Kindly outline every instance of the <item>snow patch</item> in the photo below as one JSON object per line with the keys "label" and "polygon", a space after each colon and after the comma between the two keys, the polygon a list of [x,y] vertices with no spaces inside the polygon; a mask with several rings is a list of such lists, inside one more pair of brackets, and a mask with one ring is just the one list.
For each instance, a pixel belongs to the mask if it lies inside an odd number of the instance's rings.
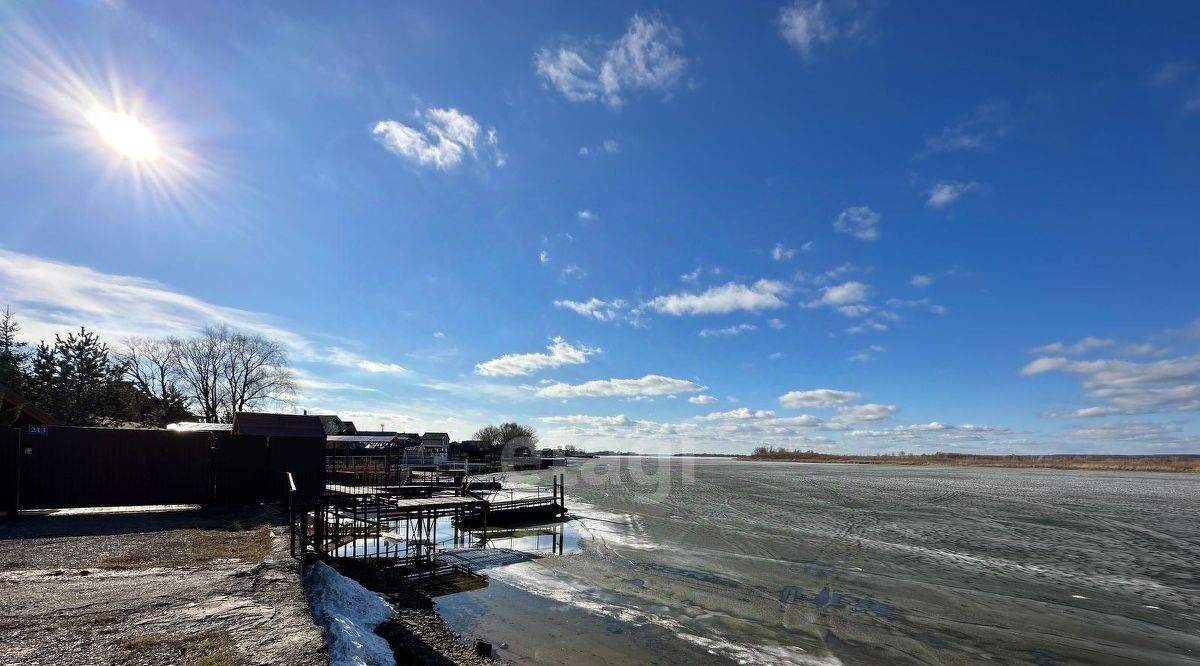
{"label": "snow patch", "polygon": [[376,627],[394,617],[394,609],[382,596],[367,589],[357,582],[340,574],[327,564],[318,561],[310,568],[305,577],[306,594],[316,622],[327,630],[330,666],[395,666],[395,657],[386,640],[374,633]]}

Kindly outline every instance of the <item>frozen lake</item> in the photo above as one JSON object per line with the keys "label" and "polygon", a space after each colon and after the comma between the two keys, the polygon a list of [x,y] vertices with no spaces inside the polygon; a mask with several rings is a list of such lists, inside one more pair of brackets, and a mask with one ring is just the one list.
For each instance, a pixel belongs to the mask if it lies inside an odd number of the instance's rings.
{"label": "frozen lake", "polygon": [[[570,663],[618,656],[630,663],[677,663],[703,657],[748,663],[876,664],[1073,663],[1200,663],[1200,476],[1166,474],[742,462],[710,459],[605,458],[567,469],[568,506],[578,520],[568,526],[573,554],[488,570],[493,582],[487,589],[439,599],[439,606],[455,629],[508,645],[501,657],[538,663]],[[538,474],[509,474],[509,482],[533,483]]]}

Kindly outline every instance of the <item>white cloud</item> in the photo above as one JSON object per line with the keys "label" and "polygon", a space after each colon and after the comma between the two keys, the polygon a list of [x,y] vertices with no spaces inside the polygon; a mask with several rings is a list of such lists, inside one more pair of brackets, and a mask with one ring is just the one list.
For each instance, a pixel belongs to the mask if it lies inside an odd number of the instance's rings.
{"label": "white cloud", "polygon": [[1094,349],[1114,347],[1116,342],[1110,339],[1103,339],[1092,336],[1088,336],[1072,344],[1065,344],[1059,341],[1031,349],[1030,353],[1041,354],[1058,354],[1075,355],[1082,354]]}
{"label": "white cloud", "polygon": [[571,415],[544,417],[539,417],[540,421],[551,424],[569,424],[599,426],[628,426],[633,425],[637,422],[631,419],[622,414],[614,416]]}
{"label": "white cloud", "polygon": [[781,330],[787,327],[786,326],[785,323],[781,320],[777,318],[773,318],[768,320],[768,326],[773,329],[777,330]]}
{"label": "white cloud", "polygon": [[791,391],[780,396],[778,400],[783,407],[793,409],[805,407],[834,407],[857,400],[862,397],[861,393],[850,391],[827,389],[813,389],[800,391]]}
{"label": "white cloud", "polygon": [[790,260],[795,257],[797,251],[795,249],[786,247],[780,243],[776,243],[771,252],[771,256],[774,261],[781,261]]}
{"label": "white cloud", "polygon": [[620,145],[615,139],[605,139],[598,147],[582,146],[579,149],[577,154],[582,157],[588,156],[597,151],[602,151],[609,154],[616,154],[620,152]]}
{"label": "white cloud", "polygon": [[851,335],[857,335],[867,332],[868,330],[878,332],[885,332],[889,329],[887,325],[873,320],[867,320],[860,324],[846,328],[846,332]]}
{"label": "white cloud", "polygon": [[697,283],[702,272],[702,267],[698,265],[695,270],[687,273],[681,274],[680,278],[682,282],[691,283]]}
{"label": "white cloud", "polygon": [[697,393],[707,388],[691,381],[656,375],[647,375],[638,379],[618,379],[596,380],[574,385],[559,382],[546,385],[537,390],[537,396],[547,398],[606,397],[641,397],[674,395],[682,393]]}
{"label": "white cloud", "polygon": [[371,373],[400,375],[408,373],[408,370],[398,364],[376,361],[368,359],[338,347],[328,347],[325,361],[337,365],[354,368]]}
{"label": "white cloud", "polygon": [[508,354],[492,360],[477,364],[474,369],[477,374],[485,376],[522,376],[532,374],[541,370],[566,365],[586,364],[588,356],[600,353],[601,349],[584,345],[576,346],[572,345],[560,337],[555,337],[547,347],[548,353]]}
{"label": "white cloud", "polygon": [[725,412],[714,412],[709,414],[695,417],[698,420],[706,421],[729,420],[772,419],[776,417],[776,412],[769,410],[751,410],[745,407],[741,407]]}
{"label": "white cloud", "polygon": [[689,397],[688,402],[692,404],[702,405],[706,405],[714,403],[718,401],[718,399],[709,395],[702,394]]}
{"label": "white cloud", "polygon": [[1005,134],[1006,130],[1002,124],[1007,111],[1007,105],[1003,102],[989,102],[980,105],[972,117],[960,123],[944,127],[939,134],[926,138],[924,151],[916,156],[922,158],[937,153],[942,153],[971,150],[983,150],[990,149],[997,139]]}
{"label": "white cloud", "polygon": [[603,49],[596,49],[588,43],[566,43],[554,49],[543,48],[534,55],[535,71],[542,80],[572,102],[600,102],[614,109],[620,109],[628,97],[641,92],[649,92],[667,95],[681,81],[688,62],[679,52],[683,43],[681,33],[658,16],[644,16],[635,13],[630,19],[626,33]]}
{"label": "white cloud", "polygon": [[1006,435],[1012,432],[1009,428],[1001,426],[981,426],[969,424],[957,425],[945,424],[935,421],[925,424],[898,425],[889,428],[866,430],[854,430],[849,433],[852,437],[860,438],[885,439],[897,444],[916,444],[920,445],[946,443],[951,446],[961,442],[971,442],[986,441],[998,435]]}
{"label": "white cloud", "polygon": [[979,190],[981,185],[973,181],[967,182],[939,181],[933,185],[928,192],[927,207],[938,209],[943,208],[953,203],[964,194]]}
{"label": "white cloud", "polygon": [[1086,397],[1094,403],[1077,409],[1050,413],[1053,417],[1091,417],[1130,414],[1200,411],[1200,354],[1147,362],[1139,362],[1117,359],[1075,360],[1063,356],[1038,358],[1024,366],[1019,373],[1025,377],[1052,372],[1064,372],[1079,375]]}
{"label": "white cloud", "polygon": [[850,235],[861,240],[874,240],[878,238],[878,231],[877,226],[881,219],[881,215],[865,205],[843,209],[834,222],[833,227],[837,232]]}
{"label": "white cloud", "polygon": [[[86,267],[0,250],[0,293],[22,323],[24,335],[33,340],[53,340],[55,334],[76,330],[81,324],[99,335],[111,345],[126,337],[191,336],[210,325],[223,324],[277,341],[286,347],[293,361],[333,365],[375,374],[400,375],[409,372],[398,364],[370,359],[338,347],[320,347],[307,337],[287,329],[265,314],[212,304],[173,290],[158,282],[135,277],[103,273]],[[335,384],[316,376],[304,375],[310,387],[327,387]]]}
{"label": "white cloud", "polygon": [[811,251],[815,245],[815,241],[807,241],[801,245],[801,251],[806,253]]}
{"label": "white cloud", "polygon": [[544,264],[548,264],[550,260],[549,252],[546,250],[541,250],[538,255],[540,263]]}
{"label": "white cloud", "polygon": [[757,330],[756,325],[744,323],[718,329],[713,329],[707,328],[703,329],[698,333],[702,337],[720,337],[737,336],[743,333]]}
{"label": "white cloud", "polygon": [[909,285],[920,288],[931,286],[935,281],[932,275],[926,274],[913,275],[909,282]]}
{"label": "white cloud", "polygon": [[564,282],[568,279],[582,279],[587,276],[587,272],[576,264],[568,264],[560,273],[560,281]]}
{"label": "white cloud", "polygon": [[861,317],[873,311],[873,307],[864,303],[868,298],[869,286],[857,281],[849,281],[841,284],[824,287],[820,298],[801,304],[808,308],[829,307],[848,317]]}
{"label": "white cloud", "polygon": [[481,148],[486,150],[498,166],[503,166],[504,156],[497,150],[498,138],[494,129],[489,129],[485,135],[480,125],[473,117],[454,108],[429,108],[416,112],[417,121],[423,123],[423,130],[392,120],[384,120],[376,123],[372,130],[375,139],[389,151],[422,166],[433,166],[444,171],[457,166],[467,157],[478,158]]}
{"label": "white cloud", "polygon": [[1076,428],[1067,433],[1069,437],[1089,442],[1115,442],[1121,445],[1120,450],[1127,451],[1128,444],[1143,444],[1155,449],[1167,446],[1194,451],[1200,444],[1200,436],[1185,433],[1179,425],[1171,423],[1129,422],[1116,422]]}
{"label": "white cloud", "polygon": [[598,219],[598,215],[591,211],[586,209],[578,211],[576,215],[579,220],[584,221],[592,221]]}
{"label": "white cloud", "polygon": [[161,283],[137,277],[104,273],[89,268],[0,249],[0,292],[23,324],[23,334],[34,340],[53,340],[55,333],[66,333],[84,325],[111,341],[128,336],[189,336],[209,325],[224,324],[280,341],[294,354],[307,358],[319,358],[324,355],[306,338],[281,326],[265,314],[212,304],[176,291]]}
{"label": "white cloud", "polygon": [[890,418],[897,410],[896,406],[874,403],[869,403],[860,405],[844,405],[838,408],[837,412],[831,420],[831,424],[840,425],[874,422]]}
{"label": "white cloud", "polygon": [[851,355],[848,359],[852,362],[862,362],[872,360],[879,354],[885,351],[885,347],[875,344],[877,345],[870,345],[867,349],[861,350]]}
{"label": "white cloud", "polygon": [[827,287],[823,290],[823,294],[820,300],[821,304],[832,305],[839,305],[851,303],[857,303],[866,300],[868,288],[865,284],[855,281],[850,281],[843,284]]}
{"label": "white cloud", "polygon": [[605,301],[594,297],[585,302],[566,300],[555,300],[554,304],[557,308],[570,310],[585,317],[599,321],[613,321],[620,318],[627,305],[625,301],[618,299]]}
{"label": "white cloud", "polygon": [[739,310],[753,311],[784,307],[787,303],[780,297],[787,294],[788,288],[781,282],[763,279],[749,285],[731,282],[725,285],[711,288],[704,292],[697,294],[687,292],[656,297],[645,304],[660,313],[678,316],[684,315],[723,314]]}
{"label": "white cloud", "polygon": [[817,46],[830,43],[839,38],[857,39],[864,37],[871,25],[874,13],[869,5],[848,0],[796,0],[780,9],[778,22],[782,37],[808,61]]}

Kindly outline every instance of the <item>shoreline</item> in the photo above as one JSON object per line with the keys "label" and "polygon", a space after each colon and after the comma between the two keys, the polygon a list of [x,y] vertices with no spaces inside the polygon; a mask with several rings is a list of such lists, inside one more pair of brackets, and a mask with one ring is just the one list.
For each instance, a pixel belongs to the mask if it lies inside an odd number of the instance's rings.
{"label": "shoreline", "polygon": [[492,658],[477,654],[467,645],[466,638],[453,630],[438,611],[431,597],[391,568],[371,560],[340,560],[327,563],[337,572],[356,581],[369,590],[384,596],[394,609],[395,616],[375,629],[375,633],[386,640],[391,648],[397,663],[429,663],[452,664],[456,666],[484,666],[495,663]]}
{"label": "shoreline", "polygon": [[798,463],[883,465],[974,468],[1039,469],[1090,471],[1200,473],[1200,455],[1186,454],[1157,456],[1081,455],[993,455],[937,454],[910,456],[885,455],[873,456],[837,455],[802,452],[787,452],[733,456],[737,461],[758,462],[789,462]]}

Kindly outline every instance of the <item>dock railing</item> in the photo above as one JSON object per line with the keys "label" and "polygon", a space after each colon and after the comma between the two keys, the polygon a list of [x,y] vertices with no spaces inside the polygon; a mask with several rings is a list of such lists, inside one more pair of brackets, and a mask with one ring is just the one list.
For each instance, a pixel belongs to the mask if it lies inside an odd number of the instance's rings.
{"label": "dock railing", "polygon": [[309,519],[310,509],[308,503],[299,501],[298,491],[294,477],[291,472],[287,472],[286,477],[288,493],[288,502],[290,553],[293,557],[299,557],[302,569],[310,546],[314,545],[314,536],[311,532]]}

